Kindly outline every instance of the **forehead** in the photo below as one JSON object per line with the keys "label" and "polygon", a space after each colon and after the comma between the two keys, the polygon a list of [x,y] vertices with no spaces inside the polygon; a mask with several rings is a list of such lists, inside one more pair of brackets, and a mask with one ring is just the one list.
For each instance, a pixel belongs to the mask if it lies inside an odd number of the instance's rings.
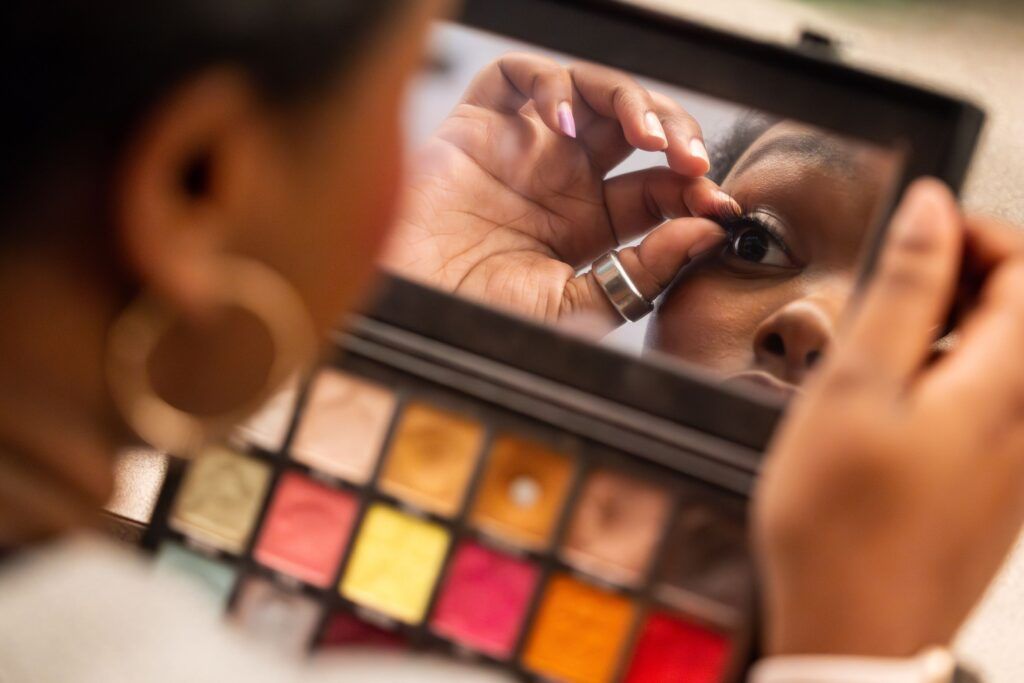
{"label": "forehead", "polygon": [[729,178],[737,178],[757,167],[767,164],[785,161],[811,165],[834,176],[846,179],[858,179],[874,175],[886,155],[883,151],[871,145],[823,131],[811,126],[792,121],[782,121],[771,126],[744,151],[729,174]]}

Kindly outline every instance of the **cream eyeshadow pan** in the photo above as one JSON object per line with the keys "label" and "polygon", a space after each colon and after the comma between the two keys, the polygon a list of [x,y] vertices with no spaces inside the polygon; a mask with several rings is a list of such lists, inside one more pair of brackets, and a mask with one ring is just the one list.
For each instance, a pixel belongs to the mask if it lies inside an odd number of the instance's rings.
{"label": "cream eyeshadow pan", "polygon": [[162,562],[213,586],[232,586],[228,609],[235,624],[288,652],[366,643],[441,649],[508,669],[526,678],[579,681],[651,680],[655,674],[698,683],[724,681],[739,650],[750,579],[740,512],[684,478],[641,466],[634,459],[451,392],[417,383],[383,383],[329,366],[312,375],[299,398],[294,387],[271,401],[254,428],[240,430],[230,445],[207,448],[188,462],[175,460],[147,540]]}

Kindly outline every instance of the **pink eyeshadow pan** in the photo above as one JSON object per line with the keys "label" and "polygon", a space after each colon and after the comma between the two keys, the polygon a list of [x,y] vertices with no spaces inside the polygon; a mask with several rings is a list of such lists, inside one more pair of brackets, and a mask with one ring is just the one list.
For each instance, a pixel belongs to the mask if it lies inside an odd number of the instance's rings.
{"label": "pink eyeshadow pan", "polygon": [[506,658],[511,655],[539,575],[538,568],[530,562],[499,553],[474,542],[464,542],[456,551],[439,597],[431,623],[433,631],[469,647],[499,658]]}
{"label": "pink eyeshadow pan", "polygon": [[345,547],[349,539],[358,508],[358,501],[353,495],[323,485],[295,472],[288,472],[281,477],[270,506],[254,554],[255,558],[262,564],[317,586],[326,587],[331,584]]}

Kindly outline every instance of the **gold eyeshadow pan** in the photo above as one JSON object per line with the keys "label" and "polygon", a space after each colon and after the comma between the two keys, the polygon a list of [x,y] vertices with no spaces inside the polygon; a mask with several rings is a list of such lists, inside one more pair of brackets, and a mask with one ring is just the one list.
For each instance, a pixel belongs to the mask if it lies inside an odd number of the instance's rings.
{"label": "gold eyeshadow pan", "polygon": [[[750,576],[744,534],[742,498],[498,405],[486,403],[448,387],[378,366],[365,366],[348,357],[311,373],[300,398],[272,398],[272,405],[296,405],[289,436],[279,443],[254,432],[231,445],[208,448],[190,461],[174,460],[146,541],[164,562],[209,584],[233,586],[228,610],[234,623],[287,652],[359,645],[436,649],[508,669],[525,679],[578,681],[655,680],[686,675],[697,683],[726,681],[745,651]],[[329,436],[362,424],[373,434]]]}

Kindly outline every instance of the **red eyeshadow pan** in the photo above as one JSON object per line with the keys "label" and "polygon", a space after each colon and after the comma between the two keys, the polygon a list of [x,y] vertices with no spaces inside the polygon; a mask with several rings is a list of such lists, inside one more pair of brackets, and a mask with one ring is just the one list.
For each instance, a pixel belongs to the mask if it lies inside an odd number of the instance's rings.
{"label": "red eyeshadow pan", "polygon": [[363,621],[354,615],[344,612],[336,612],[329,617],[321,637],[319,644],[321,648],[338,648],[356,646],[383,647],[406,648],[406,642],[400,635],[383,629]]}
{"label": "red eyeshadow pan", "polygon": [[531,563],[500,553],[473,542],[465,542],[457,549],[436,606],[431,624],[432,630],[462,644],[499,658],[508,657],[512,653],[538,577],[538,568]]}
{"label": "red eyeshadow pan", "polygon": [[625,679],[626,683],[718,683],[723,680],[729,653],[729,641],[725,636],[703,627],[663,613],[653,613],[647,619],[639,638]]}
{"label": "red eyeshadow pan", "polygon": [[357,499],[351,494],[330,488],[298,473],[289,472],[282,476],[274,494],[254,555],[261,564],[320,587],[328,587],[331,583],[350,535],[358,507]]}

